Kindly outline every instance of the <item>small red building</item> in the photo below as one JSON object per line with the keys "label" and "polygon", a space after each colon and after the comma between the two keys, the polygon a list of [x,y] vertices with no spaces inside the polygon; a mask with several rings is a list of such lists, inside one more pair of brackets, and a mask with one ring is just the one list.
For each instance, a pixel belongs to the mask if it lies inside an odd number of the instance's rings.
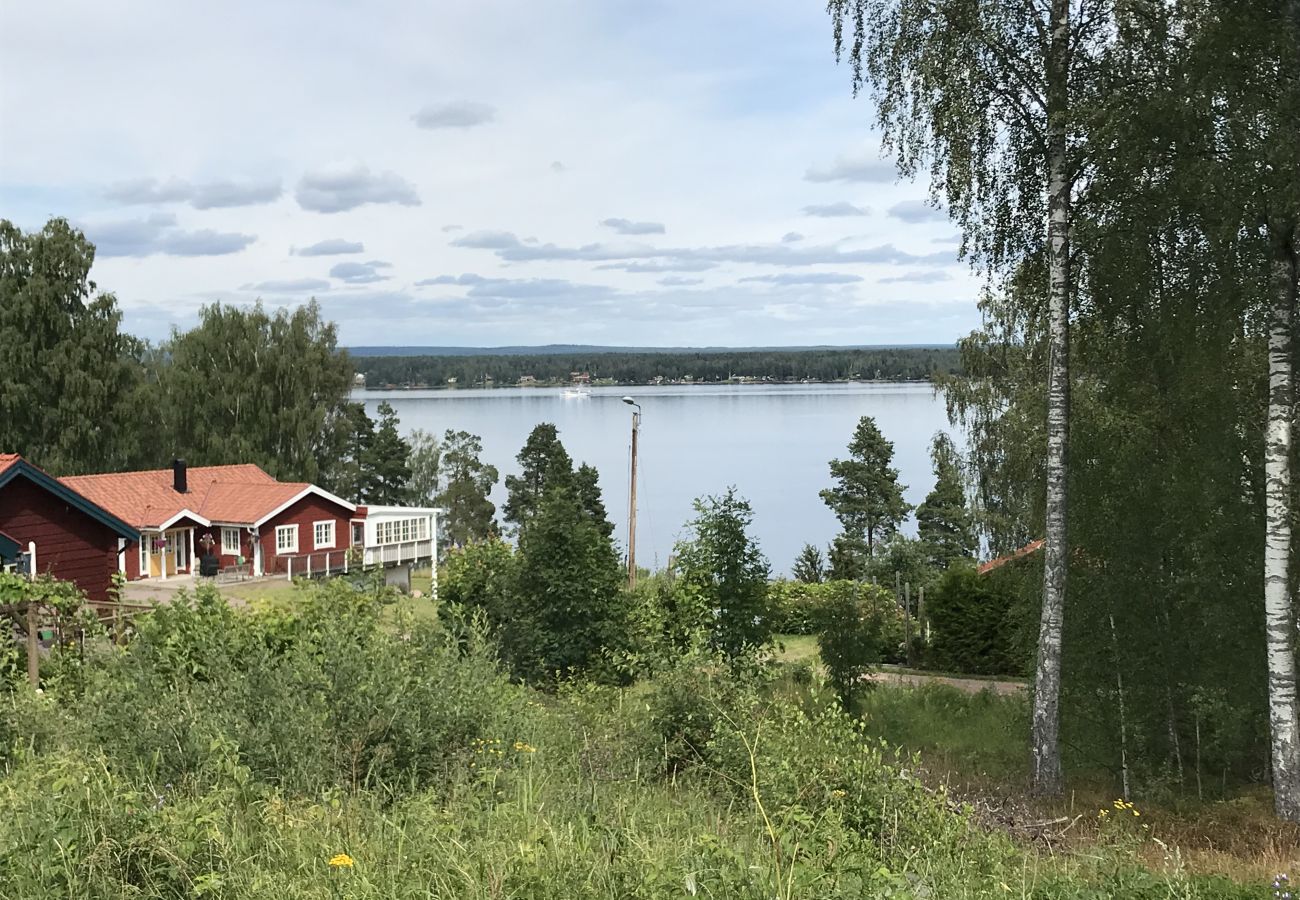
{"label": "small red building", "polygon": [[129,580],[199,574],[201,557],[215,557],[219,568],[242,565],[253,575],[321,572],[343,570],[352,542],[357,506],[310,483],[281,483],[254,464],[189,468],[178,459],[171,469],[67,477],[61,481],[138,529],[141,538],[126,550],[120,569]]}
{"label": "small red building", "polygon": [[76,583],[92,602],[109,600],[113,573],[120,570],[120,561],[127,547],[139,541],[141,535],[130,524],[17,455],[0,454],[0,565],[15,565],[21,555],[35,550],[31,563],[33,571]]}

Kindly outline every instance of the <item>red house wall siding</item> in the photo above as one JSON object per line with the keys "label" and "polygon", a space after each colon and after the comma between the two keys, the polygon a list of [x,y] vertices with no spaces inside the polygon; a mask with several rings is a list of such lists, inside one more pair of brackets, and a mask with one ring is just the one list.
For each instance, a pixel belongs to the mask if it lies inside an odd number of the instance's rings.
{"label": "red house wall siding", "polygon": [[[341,565],[343,556],[349,548],[351,511],[319,496],[308,495],[259,527],[264,571],[268,574],[287,572],[289,557],[300,558],[314,555],[320,560],[326,552],[331,553],[334,566]],[[275,528],[285,525],[298,525],[298,550],[296,554],[276,555]],[[332,548],[318,550],[314,543],[314,522],[327,520],[334,521],[334,544]],[[294,574],[306,569],[295,561]]]}
{"label": "red house wall siding", "polygon": [[38,571],[78,584],[90,600],[103,601],[109,599],[113,573],[118,569],[117,555],[118,537],[112,530],[19,475],[0,489],[0,528],[24,546],[29,542],[36,542]]}

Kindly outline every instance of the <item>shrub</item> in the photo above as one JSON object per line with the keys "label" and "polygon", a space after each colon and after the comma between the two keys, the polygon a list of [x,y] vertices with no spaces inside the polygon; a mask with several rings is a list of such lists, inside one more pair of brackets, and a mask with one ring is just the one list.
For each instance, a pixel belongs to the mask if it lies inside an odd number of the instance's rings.
{"label": "shrub", "polygon": [[767,643],[773,632],[767,597],[770,567],[766,558],[747,532],[753,516],[750,505],[731,488],[720,497],[709,497],[695,501],[696,517],[689,525],[694,537],[678,544],[675,551],[679,583],[675,592],[674,625],[682,636],[689,636],[699,629],[709,633],[712,646],[733,657],[745,653],[747,648]]}
{"label": "shrub", "polygon": [[380,599],[337,581],[305,588],[294,611],[236,612],[212,589],[200,589],[192,599],[184,596],[139,620],[137,633],[124,649],[105,644],[92,655],[81,696],[62,695],[69,730],[100,749],[121,769],[165,783],[204,778],[214,746],[230,746],[232,758],[255,778],[297,794],[381,786],[409,789],[441,782],[450,759],[476,737],[503,728],[514,708],[508,683],[497,668],[491,646],[477,629],[444,616],[437,622],[416,622],[399,612],[392,626]]}
{"label": "shrub", "polygon": [[1022,665],[1012,646],[1013,631],[1007,619],[1016,599],[1000,582],[980,575],[969,565],[960,565],[949,569],[939,582],[937,588],[926,596],[927,615],[931,628],[929,655],[931,665],[944,670],[974,674],[1020,674]]}
{"label": "shrub", "polygon": [[847,710],[853,697],[865,687],[864,678],[874,666],[884,659],[894,637],[890,626],[896,619],[897,605],[890,593],[874,585],[854,585],[854,590],[841,589],[828,594],[818,613],[818,643],[821,659],[827,670],[828,680]]}

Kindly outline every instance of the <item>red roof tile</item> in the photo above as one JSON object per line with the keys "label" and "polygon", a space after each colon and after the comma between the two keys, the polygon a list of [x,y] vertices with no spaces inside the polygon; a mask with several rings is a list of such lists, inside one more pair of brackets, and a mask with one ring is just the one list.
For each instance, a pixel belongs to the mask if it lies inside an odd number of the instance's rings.
{"label": "red roof tile", "polygon": [[20,459],[20,456],[16,454],[0,454],[0,473],[3,472]]}
{"label": "red roof tile", "polygon": [[139,527],[157,527],[186,509],[211,521],[243,525],[253,524],[311,486],[305,483],[280,483],[256,465],[244,464],[226,466],[192,467],[187,470],[187,492],[183,494],[174,491],[172,469],[66,477],[61,481],[121,518]]}
{"label": "red roof tile", "polygon": [[1044,540],[1037,540],[1010,553],[981,564],[977,568],[977,573],[982,575],[994,570],[1010,562],[1038,551],[1044,546]]}

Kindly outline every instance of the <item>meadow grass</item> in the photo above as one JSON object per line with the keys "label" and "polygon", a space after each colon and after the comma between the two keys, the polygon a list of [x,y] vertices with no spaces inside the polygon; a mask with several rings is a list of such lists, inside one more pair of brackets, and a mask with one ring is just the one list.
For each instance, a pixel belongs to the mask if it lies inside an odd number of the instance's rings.
{"label": "meadow grass", "polygon": [[565,681],[543,692],[508,682],[493,659],[493,647],[472,624],[451,616],[416,618],[412,605],[336,584],[307,586],[290,606],[235,611],[214,595],[156,612],[123,648],[106,643],[47,659],[44,694],[19,686],[0,696],[0,896],[7,898],[537,898],[862,898],[1024,898],[1078,900],[1117,897],[1205,900],[1262,896],[1264,882],[1198,875],[1125,820],[1096,830],[1084,852],[1046,853],[987,828],[948,793],[915,777],[918,759],[881,743],[885,736],[955,762],[960,747],[997,762],[995,749],[961,731],[1002,735],[1021,714],[1004,700],[880,688],[864,699],[860,719],[843,714],[816,681],[795,686],[712,657],[687,654],[629,688]]}

